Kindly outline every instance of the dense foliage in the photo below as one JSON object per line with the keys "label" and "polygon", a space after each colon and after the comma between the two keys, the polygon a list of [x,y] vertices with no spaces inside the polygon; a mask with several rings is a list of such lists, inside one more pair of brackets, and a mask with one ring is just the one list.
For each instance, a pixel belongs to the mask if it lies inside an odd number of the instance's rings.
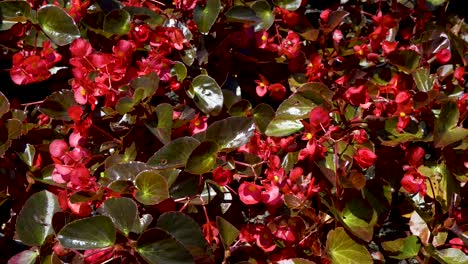
{"label": "dense foliage", "polygon": [[432,0],[338,1],[262,0],[253,1],[187,0],[162,1],[156,0],[56,0],[0,1],[0,37],[2,74],[0,87],[0,262],[17,263],[338,263],[468,263],[466,203],[468,164],[468,117],[465,69],[468,62],[468,30],[461,1]]}

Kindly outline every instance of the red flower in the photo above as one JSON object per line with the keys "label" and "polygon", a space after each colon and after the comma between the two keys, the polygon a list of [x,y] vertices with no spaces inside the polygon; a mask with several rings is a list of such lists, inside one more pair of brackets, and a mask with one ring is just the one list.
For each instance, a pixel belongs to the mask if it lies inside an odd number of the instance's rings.
{"label": "red flower", "polygon": [[286,89],[283,85],[279,83],[276,83],[268,87],[268,89],[270,92],[270,96],[274,101],[278,101],[283,100],[286,94]]}
{"label": "red flower", "polygon": [[294,58],[298,56],[300,51],[300,39],[298,35],[293,31],[289,31],[287,36],[281,43],[281,45],[279,50],[281,55],[285,55],[288,58]]}
{"label": "red flower", "polygon": [[319,106],[312,109],[309,115],[309,120],[311,128],[311,133],[316,131],[319,130],[327,128],[331,123],[331,119],[329,115],[329,111],[324,108]]}
{"label": "red flower", "polygon": [[202,232],[206,240],[210,245],[213,244],[218,244],[219,242],[219,237],[218,239],[219,233],[219,231],[214,222],[206,222],[202,227]]}
{"label": "red flower", "polygon": [[465,72],[465,71],[464,67],[460,66],[456,68],[454,72],[454,78],[462,85],[464,82],[465,81],[463,77]]}
{"label": "red flower", "polygon": [[262,192],[262,187],[258,185],[251,183],[247,182],[243,182],[239,187],[238,191],[240,200],[245,204],[250,205],[251,205],[259,203],[262,198],[261,194]]}
{"label": "red flower", "polygon": [[357,87],[349,87],[345,93],[345,96],[351,104],[355,106],[360,106],[361,104],[365,104],[370,101],[368,100],[370,99],[367,87],[363,85],[361,85]]}
{"label": "red flower", "polygon": [[376,154],[370,150],[365,148],[359,148],[355,154],[354,157],[354,159],[361,168],[366,169],[372,166],[377,158]]}
{"label": "red flower", "polygon": [[383,41],[382,44],[383,56],[385,56],[391,53],[395,50],[398,45],[398,42]]}
{"label": "red flower", "polygon": [[223,186],[229,184],[232,178],[232,172],[221,167],[217,167],[217,168],[213,170],[213,181],[215,181],[218,185]]}
{"label": "red flower", "polygon": [[47,62],[37,55],[31,55],[22,51],[13,55],[13,65],[10,71],[10,75],[13,82],[19,85],[24,85],[32,83],[37,82],[43,81],[49,78],[51,74],[48,67]]}
{"label": "red flower", "polygon": [[256,243],[262,250],[266,252],[270,252],[274,250],[276,247],[276,245],[274,241],[274,237],[269,228],[265,226],[261,225],[257,225],[256,228],[256,233],[255,235],[256,239]]}
{"label": "red flower", "polygon": [[189,126],[189,130],[192,135],[198,133],[205,131],[207,128],[207,121],[208,117],[204,116],[200,116],[198,112],[195,117],[191,120]]}
{"label": "red flower", "polygon": [[281,206],[283,202],[281,192],[280,194],[279,189],[277,186],[273,185],[267,185],[264,190],[261,194],[261,198],[262,202],[268,206],[275,208]]}
{"label": "red flower", "polygon": [[419,193],[421,196],[425,196],[427,189],[425,182],[425,176],[423,176],[413,169],[413,170],[408,171],[404,176],[401,181],[401,186],[402,186],[404,190],[411,194]]}
{"label": "red flower", "polygon": [[50,145],[49,146],[49,151],[52,157],[59,158],[63,157],[68,149],[68,145],[64,140],[60,140],[59,139],[52,141]]}
{"label": "red flower", "polygon": [[256,80],[255,83],[257,83],[256,90],[257,95],[261,97],[262,97],[267,93],[268,89],[269,83],[264,76],[260,75],[259,74],[260,80]]}
{"label": "red flower", "polygon": [[448,63],[450,61],[451,57],[451,53],[449,49],[445,48],[442,49],[436,53],[436,58],[439,63],[444,64]]}
{"label": "red flower", "polygon": [[321,76],[321,71],[323,68],[322,59],[320,55],[316,52],[312,54],[309,59],[311,61],[307,64],[306,71],[307,69],[306,76],[308,76],[309,81],[311,81],[319,79]]}
{"label": "red flower", "polygon": [[363,129],[358,129],[360,130],[355,130],[353,133],[353,137],[356,142],[360,144],[362,144],[368,141],[368,136],[365,130]]}
{"label": "red flower", "polygon": [[421,164],[422,166],[422,160],[425,155],[425,151],[422,147],[418,146],[411,148],[407,151],[406,155],[406,159],[407,159],[409,165],[415,168],[418,168]]}
{"label": "red flower", "polygon": [[362,45],[357,45],[353,47],[355,55],[359,58],[362,59],[366,58],[367,56],[370,52],[369,48],[367,44],[360,44]]}

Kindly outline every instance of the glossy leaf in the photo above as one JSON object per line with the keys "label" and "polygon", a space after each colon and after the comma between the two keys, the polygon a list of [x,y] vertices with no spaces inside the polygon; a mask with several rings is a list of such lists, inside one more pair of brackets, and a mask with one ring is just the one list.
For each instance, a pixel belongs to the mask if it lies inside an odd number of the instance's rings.
{"label": "glossy leaf", "polygon": [[214,79],[206,75],[199,75],[193,79],[190,90],[188,91],[189,95],[193,98],[194,102],[200,110],[207,114],[212,115],[218,115],[222,109],[223,103],[223,95],[222,91],[220,87]]}
{"label": "glossy leaf", "polygon": [[209,141],[205,141],[195,148],[188,158],[185,170],[186,171],[193,174],[201,174],[206,173],[211,171],[216,163],[217,153],[220,147],[215,142]]}
{"label": "glossy leaf", "polygon": [[277,118],[275,117],[268,125],[264,133],[268,136],[279,137],[288,136],[297,132],[303,129],[304,127],[300,120],[294,120]]}
{"label": "glossy leaf", "polygon": [[10,18],[19,18],[23,17],[25,19],[30,17],[31,10],[31,6],[25,1],[12,1],[6,0],[8,1],[1,1],[0,4],[0,13],[2,17],[2,19],[6,20]]}
{"label": "glossy leaf", "polygon": [[38,250],[36,249],[29,249],[31,250],[26,250],[19,253],[15,255],[8,260],[7,264],[32,264],[36,263],[36,260],[37,258],[40,254]]}
{"label": "glossy leaf", "polygon": [[271,106],[266,104],[259,104],[254,108],[253,113],[253,117],[258,130],[262,133],[265,133],[265,131],[268,125],[273,119],[275,116],[275,112]]}
{"label": "glossy leaf", "polygon": [[321,106],[325,107],[327,106],[322,104],[326,103],[329,105],[332,105],[332,98],[334,94],[327,86],[322,83],[316,82],[310,82],[302,85],[297,89],[297,94],[311,101],[317,105],[321,105]]}
{"label": "glossy leaf", "polygon": [[155,27],[163,24],[165,20],[164,17],[150,9],[145,7],[131,6],[125,6],[123,9],[129,13],[132,16],[138,15],[139,16],[147,17],[144,21],[150,25],[151,26]]}
{"label": "glossy leaf", "polygon": [[313,108],[317,106],[315,103],[299,94],[294,94],[294,95],[282,102],[278,108],[276,114],[276,118],[287,119],[304,119],[308,117],[310,112]]}
{"label": "glossy leaf", "polygon": [[377,215],[376,213],[365,200],[356,198],[347,202],[345,208],[342,213],[343,222],[345,223],[348,228],[353,234],[367,242],[371,241],[373,236],[373,232],[374,226],[377,221]]}
{"label": "glossy leaf", "polygon": [[149,264],[163,264],[167,263],[188,264],[193,264],[194,261],[190,253],[183,245],[167,232],[158,228],[154,228],[148,230],[141,235],[138,240],[136,250]]}
{"label": "glossy leaf", "polygon": [[419,91],[426,92],[431,91],[433,88],[435,82],[435,78],[434,76],[430,74],[430,69],[428,68],[420,68],[413,72],[413,78]]}
{"label": "glossy leaf", "polygon": [[55,213],[61,211],[59,205],[57,197],[53,194],[45,190],[34,194],[27,200],[18,216],[16,224],[16,232],[20,240],[25,244],[31,246],[41,246],[44,242],[47,236],[54,233],[52,226],[52,218]]}
{"label": "glossy leaf", "polygon": [[161,215],[158,219],[156,226],[157,227],[164,230],[170,234],[178,241],[184,245],[192,254],[205,251],[208,245],[202,233],[199,225],[190,217],[185,214],[178,212],[169,212]]}
{"label": "glossy leaf", "polygon": [[166,199],[169,198],[169,194],[168,185],[166,179],[155,171],[147,170],[141,172],[136,176],[135,181],[135,186],[137,190],[135,194],[135,198],[141,203],[147,205],[152,205],[157,204]]}
{"label": "glossy leaf", "polygon": [[133,181],[136,175],[142,171],[147,170],[152,168],[144,163],[137,161],[130,162],[124,163],[114,165],[106,169],[104,173],[100,179],[100,182],[105,185],[109,185],[111,183],[115,181]]}
{"label": "glossy leaf", "polygon": [[439,257],[448,264],[467,264],[468,262],[468,255],[463,252],[462,250],[454,248],[449,248],[445,249],[439,250],[437,252],[437,256]]}
{"label": "glossy leaf", "polygon": [[171,135],[173,119],[173,110],[171,104],[164,103],[157,106],[155,110],[158,120],[156,128],[150,123],[144,123],[147,127],[163,144],[167,144],[171,139]]}
{"label": "glossy leaf", "polygon": [[199,141],[192,137],[182,137],[174,140],[168,143],[160,149],[148,160],[147,164],[157,169],[164,169],[184,167],[186,164],[189,157],[192,152],[200,143]]}
{"label": "glossy leaf", "polygon": [[274,0],[273,3],[278,6],[288,10],[290,11],[294,11],[298,9],[300,6],[302,1],[300,0]]}
{"label": "glossy leaf", "polygon": [[180,62],[176,62],[172,68],[171,71],[171,75],[176,76],[178,81],[181,82],[187,77],[187,69],[184,64]]}
{"label": "glossy leaf", "polygon": [[248,7],[237,5],[239,6],[234,6],[229,9],[225,14],[227,21],[249,23],[259,22],[260,19],[256,16],[256,12],[252,9]]}
{"label": "glossy leaf", "polygon": [[47,115],[51,118],[59,120],[67,121],[71,120],[68,114],[68,109],[72,106],[78,105],[77,104],[74,98],[73,92],[70,90],[64,90],[55,92],[48,96],[46,98],[43,103],[39,107],[39,111]]}
{"label": "glossy leaf", "polygon": [[104,19],[103,30],[108,33],[119,35],[123,35],[128,33],[130,29],[131,14],[123,9],[115,9],[117,10],[113,10],[106,15]]}
{"label": "glossy leaf", "polygon": [[468,129],[462,127],[457,125],[459,117],[459,110],[457,104],[453,101],[448,101],[443,104],[439,116],[435,121],[434,140],[435,146],[441,148],[451,144],[468,137]]}
{"label": "glossy leaf", "polygon": [[221,238],[222,241],[225,246],[225,248],[229,248],[229,247],[237,238],[240,232],[239,230],[226,220],[223,218],[217,215],[216,220],[217,228],[218,228]]}
{"label": "glossy leaf", "polygon": [[373,262],[372,258],[365,246],[359,244],[352,239],[341,226],[335,229],[329,232],[327,238],[327,253],[331,260],[331,263],[336,264],[346,263],[351,264],[372,264]]}
{"label": "glossy leaf", "polygon": [[247,116],[249,113],[252,107],[251,103],[247,100],[243,99],[233,104],[229,109],[229,114],[232,116]]}
{"label": "glossy leaf", "polygon": [[60,46],[68,45],[74,40],[80,37],[80,32],[77,26],[72,18],[61,8],[54,5],[45,5],[40,8],[37,12],[37,16],[39,24],[41,28],[48,37],[55,43]]}
{"label": "glossy leaf", "polygon": [[78,250],[106,248],[111,246],[115,243],[116,237],[116,230],[110,218],[106,216],[94,216],[87,218],[77,220],[66,225],[61,229],[57,236],[58,241],[66,248]]}
{"label": "glossy leaf", "polygon": [[106,200],[101,206],[98,210],[99,213],[106,216],[110,218],[114,224],[115,227],[127,236],[131,232],[139,233],[143,230],[140,230],[140,220],[138,214],[137,204],[130,198],[123,197],[121,198],[111,198]]}
{"label": "glossy leaf", "polygon": [[34,146],[28,143],[24,145],[22,150],[17,152],[18,155],[27,165],[31,167],[33,164],[36,151]]}
{"label": "glossy leaf", "polygon": [[260,18],[262,20],[258,22],[257,22],[255,26],[255,31],[267,30],[273,25],[274,21],[274,16],[272,12],[272,9],[270,5],[267,1],[263,0],[258,0],[253,3],[251,7],[255,12],[256,16]]}
{"label": "glossy leaf", "polygon": [[300,258],[290,258],[292,259],[287,259],[281,260],[276,263],[280,264],[315,264],[315,262],[308,260]]}
{"label": "glossy leaf", "polygon": [[409,237],[397,239],[392,241],[386,241],[382,243],[382,248],[386,251],[388,251],[397,254],[390,257],[392,258],[401,260],[417,256],[421,245],[420,245],[418,237],[414,236],[407,236]]}
{"label": "glossy leaf", "polygon": [[205,7],[200,7],[202,6],[198,5],[195,7],[193,16],[198,28],[201,33],[208,33],[213,25],[216,21],[220,11],[221,7],[221,1],[219,0],[207,0]]}
{"label": "glossy leaf", "polygon": [[6,113],[10,110],[10,104],[6,96],[0,91],[0,118]]}
{"label": "glossy leaf", "polygon": [[250,138],[254,135],[255,127],[254,123],[252,118],[244,117],[229,117],[222,120],[214,122],[208,127],[206,131],[205,140],[213,141],[218,144],[220,149],[232,149],[237,148],[244,145],[249,142]]}

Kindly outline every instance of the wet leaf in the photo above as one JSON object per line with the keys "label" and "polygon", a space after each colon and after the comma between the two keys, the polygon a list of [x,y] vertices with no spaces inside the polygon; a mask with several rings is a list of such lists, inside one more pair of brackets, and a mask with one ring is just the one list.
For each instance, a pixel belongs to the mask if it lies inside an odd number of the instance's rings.
{"label": "wet leaf", "polygon": [[223,95],[222,91],[220,87],[214,79],[206,75],[199,75],[193,79],[190,90],[188,92],[190,97],[193,98],[194,102],[200,110],[209,115],[213,115],[215,116],[219,114],[223,106]]}
{"label": "wet leaf", "polygon": [[71,120],[68,114],[68,109],[72,106],[78,105],[77,104],[74,98],[73,92],[70,90],[64,90],[55,92],[48,96],[46,98],[43,103],[39,107],[39,111],[47,115],[51,118],[59,120],[67,121]]}
{"label": "wet leaf", "polygon": [[239,230],[226,220],[223,218],[217,215],[216,220],[217,228],[218,228],[221,238],[222,241],[225,246],[225,248],[229,248],[229,247],[237,238],[240,232]]}
{"label": "wet leaf", "polygon": [[263,30],[267,30],[273,25],[274,21],[274,16],[272,12],[272,9],[270,5],[267,1],[263,0],[258,0],[253,3],[251,7],[255,12],[256,16],[260,18],[262,20],[258,22],[257,22],[254,28],[256,32]]}
{"label": "wet leaf", "polygon": [[40,8],[37,13],[38,22],[41,28],[48,37],[56,44],[60,46],[68,45],[74,40],[80,37],[80,32],[77,26],[72,18],[61,8],[54,5],[45,5]]}
{"label": "wet leaf", "polygon": [[153,264],[173,263],[182,264],[193,264],[194,261],[189,251],[178,241],[171,235],[167,232],[161,229],[157,228],[153,228],[148,230],[141,235],[138,240],[136,250],[148,263]]}
{"label": "wet leaf", "polygon": [[268,136],[279,137],[288,136],[297,132],[303,129],[304,127],[300,120],[294,120],[277,118],[275,117],[268,125],[266,129],[265,134]]}
{"label": "wet leaf", "polygon": [[16,224],[16,232],[20,240],[25,244],[31,246],[39,246],[43,244],[47,236],[54,233],[53,228],[51,224],[54,213],[61,211],[59,205],[57,197],[53,194],[45,190],[40,192],[33,194],[26,202],[18,216]]}
{"label": "wet leaf", "polygon": [[195,7],[193,16],[194,20],[197,25],[198,28],[201,33],[208,33],[210,29],[216,21],[220,11],[221,7],[221,1],[219,0],[207,0],[205,7],[201,7],[198,3],[196,7]]}
{"label": "wet leaf", "polygon": [[130,26],[131,16],[128,12],[123,9],[115,9],[117,10],[113,10],[106,15],[104,19],[103,28],[105,32],[117,35],[123,35],[128,33],[130,29]]}
{"label": "wet leaf", "polygon": [[164,169],[184,167],[186,164],[189,157],[192,152],[200,143],[199,141],[192,137],[182,137],[174,140],[168,143],[160,149],[149,159],[147,163],[148,165],[157,169]]}
{"label": "wet leaf", "polygon": [[372,264],[373,262],[372,258],[365,246],[359,244],[354,241],[346,232],[342,227],[339,227],[329,232],[327,238],[327,246],[326,246],[328,255],[331,259],[331,263],[336,264],[348,263],[349,264]]}
{"label": "wet leaf", "polygon": [[114,245],[116,238],[116,230],[110,218],[106,216],[95,216],[78,220],[77,220],[66,225],[61,229],[57,236],[58,240],[64,247],[77,250],[105,248]]}
{"label": "wet leaf", "polygon": [[222,120],[214,122],[207,128],[205,136],[205,140],[213,141],[218,144],[220,149],[232,149],[240,147],[244,145],[249,142],[251,137],[254,135],[255,127],[254,123],[252,118],[246,117],[229,117]]}
{"label": "wet leaf", "polygon": [[217,153],[220,147],[215,142],[209,141],[205,141],[195,148],[188,158],[185,170],[186,171],[193,174],[201,174],[206,173],[211,171],[216,163]]}
{"label": "wet leaf", "polygon": [[274,0],[273,3],[278,6],[282,8],[286,9],[290,11],[294,11],[298,9],[300,6],[302,1],[300,0]]}
{"label": "wet leaf", "polygon": [[157,204],[166,199],[169,198],[169,192],[168,185],[166,179],[155,171],[147,170],[141,172],[136,176],[135,181],[135,186],[137,190],[135,194],[135,198],[141,203],[147,205],[152,205]]}

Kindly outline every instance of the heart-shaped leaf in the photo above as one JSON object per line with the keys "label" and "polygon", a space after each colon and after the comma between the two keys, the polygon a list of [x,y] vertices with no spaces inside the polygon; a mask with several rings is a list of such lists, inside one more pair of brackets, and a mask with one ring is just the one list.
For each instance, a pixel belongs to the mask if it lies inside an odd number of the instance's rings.
{"label": "heart-shaped leaf", "polygon": [[356,198],[347,202],[342,214],[343,221],[350,232],[351,231],[354,235],[368,242],[372,239],[374,226],[377,221],[377,215],[375,211],[365,200]]}
{"label": "heart-shaped leaf", "polygon": [[189,157],[192,152],[200,143],[199,141],[192,137],[182,137],[174,140],[170,142],[165,145],[160,149],[148,160],[147,164],[157,169],[164,169],[184,167],[186,164]]}
{"label": "heart-shaped leaf", "polygon": [[302,1],[300,0],[274,0],[273,3],[278,6],[282,8],[286,9],[290,11],[294,11],[298,9],[300,6]]}
{"label": "heart-shaped leaf", "polygon": [[240,231],[230,223],[223,218],[217,215],[216,220],[217,228],[218,228],[221,238],[222,241],[225,246],[225,248],[229,248],[229,247],[235,240],[238,236],[240,232]]}
{"label": "heart-shaped leaf", "polygon": [[61,91],[55,92],[48,96],[46,98],[39,107],[39,111],[47,115],[51,118],[59,120],[67,121],[71,120],[68,114],[68,109],[72,106],[78,105],[77,104],[74,98],[73,92],[70,90],[63,90]]}
{"label": "heart-shaped leaf", "polygon": [[268,125],[265,131],[266,136],[280,137],[284,136],[288,136],[299,131],[303,129],[303,125],[300,120],[294,120],[277,118],[275,117]]}
{"label": "heart-shaped leaf", "polygon": [[66,248],[78,250],[95,249],[103,248],[111,246],[115,243],[116,237],[116,231],[111,219],[106,216],[95,216],[78,220],[77,220],[66,225],[61,229],[57,236],[58,241]]}
{"label": "heart-shaped leaf", "polygon": [[148,263],[153,264],[171,263],[184,264],[193,264],[194,262],[193,258],[188,250],[178,241],[171,235],[167,232],[161,229],[157,228],[153,228],[148,230],[142,234],[139,238],[137,242],[137,251]]}
{"label": "heart-shaped leaf", "polygon": [[267,30],[273,25],[274,21],[274,16],[272,12],[272,9],[270,5],[267,1],[263,0],[258,0],[253,3],[251,7],[255,12],[256,16],[260,18],[261,19],[255,26],[255,31]]}
{"label": "heart-shaped leaf", "polygon": [[250,139],[254,134],[255,129],[255,125],[252,118],[248,117],[229,117],[222,120],[214,122],[207,128],[205,136],[205,140],[207,140],[215,142],[219,145],[220,149],[232,149],[240,147],[244,145],[250,141]]}
{"label": "heart-shaped leaf", "polygon": [[115,181],[133,181],[136,175],[142,171],[147,170],[153,168],[142,162],[136,161],[132,161],[130,162],[124,163],[112,165],[112,166],[105,170],[104,174],[100,177],[100,183],[107,186]]}
{"label": "heart-shaped leaf", "polygon": [[269,105],[263,103],[256,106],[253,111],[253,117],[258,130],[262,133],[265,133],[265,131],[268,125],[273,119],[275,116],[275,112],[273,108]]}
{"label": "heart-shaped leaf", "polygon": [[115,9],[117,10],[113,10],[106,15],[104,19],[103,25],[103,29],[105,32],[117,35],[123,35],[128,33],[130,29],[130,27],[131,15],[126,10],[122,9]]}
{"label": "heart-shaped leaf", "polygon": [[137,190],[135,197],[140,203],[147,205],[152,205],[157,204],[165,199],[169,198],[169,194],[168,185],[166,179],[155,171],[148,170],[140,172],[136,177],[135,180],[135,186]]}
{"label": "heart-shaped leaf", "polygon": [[48,37],[56,44],[60,46],[68,45],[74,40],[80,37],[80,32],[72,17],[70,17],[66,11],[59,7],[54,5],[45,5],[40,8],[37,13],[38,22],[41,28]]}
{"label": "heart-shaped leaf", "polygon": [[222,91],[220,87],[214,79],[206,75],[199,75],[193,79],[190,90],[188,90],[188,93],[191,98],[193,98],[194,102],[200,110],[207,114],[212,115],[218,115],[222,108],[223,104],[223,95]]}
{"label": "heart-shaped leaf", "polygon": [[372,264],[373,262],[372,258],[365,246],[359,244],[354,241],[346,232],[342,227],[338,227],[328,233],[327,242],[326,249],[327,247],[327,252],[333,264],[340,264],[344,263],[353,264]]}
{"label": "heart-shaped leaf", "polygon": [[31,246],[41,246],[45,240],[47,236],[54,233],[53,228],[51,224],[54,213],[61,211],[60,208],[57,197],[53,194],[45,190],[34,194],[27,200],[17,219],[16,226],[16,231],[19,239],[25,244]]}
{"label": "heart-shaped leaf", "polygon": [[402,238],[391,241],[386,241],[382,243],[382,248],[386,251],[398,254],[390,257],[395,259],[399,259],[401,260],[417,256],[421,245],[420,245],[418,237],[413,235],[405,238]]}
{"label": "heart-shaped leaf", "polygon": [[172,235],[178,241],[182,243],[187,249],[193,253],[205,251],[208,245],[202,233],[199,225],[190,217],[182,213],[178,212],[169,212],[161,215],[158,219],[157,223],[157,227],[164,230]]}
{"label": "heart-shaped leaf", "polygon": [[131,87],[135,90],[135,94],[142,94],[141,98],[139,98],[139,100],[143,100],[149,97],[154,94],[157,90],[159,86],[159,80],[160,82],[159,76],[155,73],[150,73],[150,74],[142,76],[140,76],[134,79],[130,82]]}
{"label": "heart-shaped leaf", "polygon": [[216,163],[217,153],[220,147],[215,142],[209,141],[205,141],[195,148],[188,158],[187,164],[185,170],[186,171],[193,174],[201,174],[206,173],[211,171]]}
{"label": "heart-shaped leaf", "polygon": [[210,29],[216,21],[220,11],[221,7],[221,1],[219,0],[207,0],[206,6],[204,7],[197,5],[194,10],[194,15],[193,13],[194,20],[197,25],[198,29],[201,33],[208,33]]}
{"label": "heart-shaped leaf", "polygon": [[111,198],[106,200],[98,210],[101,214],[109,217],[112,221],[117,229],[119,230],[127,236],[131,232],[140,233],[140,220],[138,215],[138,211],[136,203],[130,198],[122,197],[124,198]]}

